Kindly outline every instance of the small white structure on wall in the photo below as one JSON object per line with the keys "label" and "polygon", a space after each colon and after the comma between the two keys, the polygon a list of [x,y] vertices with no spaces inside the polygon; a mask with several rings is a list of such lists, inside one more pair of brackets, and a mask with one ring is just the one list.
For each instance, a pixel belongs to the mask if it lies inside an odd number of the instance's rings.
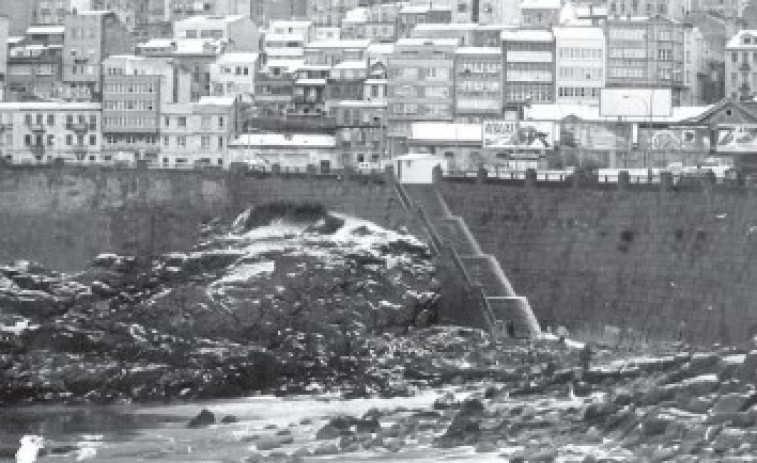
{"label": "small white structure on wall", "polygon": [[411,153],[393,158],[394,168],[398,181],[403,184],[433,184],[433,173],[435,166],[441,166],[443,172],[447,173],[448,167],[447,162],[445,159],[426,153]]}

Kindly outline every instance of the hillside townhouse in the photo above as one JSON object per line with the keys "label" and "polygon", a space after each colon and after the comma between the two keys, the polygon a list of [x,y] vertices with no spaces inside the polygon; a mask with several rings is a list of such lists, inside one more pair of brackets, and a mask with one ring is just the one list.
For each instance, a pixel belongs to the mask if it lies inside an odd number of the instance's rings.
{"label": "hillside townhouse", "polygon": [[400,10],[397,21],[397,37],[402,38],[410,37],[412,31],[418,24],[431,23],[448,24],[452,22],[452,11],[448,8],[426,3],[411,5],[404,4]]}
{"label": "hillside townhouse", "polygon": [[268,58],[302,58],[304,55],[304,46],[315,39],[315,28],[310,21],[274,21],[263,36],[263,50]]}
{"label": "hillside townhouse", "polygon": [[105,156],[113,156],[117,153],[126,153],[135,160],[144,160],[154,163],[158,162],[161,107],[178,101],[188,101],[188,95],[180,95],[181,86],[177,82],[178,77],[173,64],[169,58],[148,57],[129,55],[116,55],[105,59],[103,63],[103,97],[102,116],[103,151]]}
{"label": "hillside townhouse", "polygon": [[478,23],[484,25],[494,24],[498,25],[517,26],[520,24],[521,14],[521,0],[478,0]]}
{"label": "hillside townhouse", "polygon": [[264,27],[269,24],[275,21],[284,20],[298,19],[302,20],[307,18],[307,2],[300,0],[250,0],[250,4],[251,17],[260,27]]}
{"label": "hillside townhouse", "polygon": [[652,17],[658,15],[671,19],[679,21],[683,20],[690,12],[694,11],[692,8],[692,2],[696,2],[696,0],[610,0],[608,3],[608,14],[611,16],[645,16]]}
{"label": "hillside townhouse", "polygon": [[233,97],[203,97],[198,102],[190,103],[167,104],[163,106],[161,113],[160,135],[161,139],[160,154],[160,165],[166,167],[212,166],[222,167],[228,164],[228,144],[233,138],[236,125],[236,103]]}
{"label": "hillside townhouse", "polygon": [[235,98],[239,98],[242,102],[252,103],[254,99],[255,85],[255,72],[257,68],[258,53],[229,52],[220,55],[216,61],[210,65],[210,74],[211,96],[225,96]]}
{"label": "hillside townhouse", "polygon": [[502,35],[504,96],[503,103],[506,118],[519,118],[522,114],[523,107],[532,103],[552,103],[555,99],[555,39],[553,33],[549,30],[518,29],[511,31],[503,31]]}
{"label": "hillside townhouse", "polygon": [[320,116],[326,114],[326,92],[327,80],[331,72],[332,66],[327,64],[305,64],[294,71],[294,76],[293,95],[292,99],[294,108],[292,112],[296,114],[315,116]]}
{"label": "hillside townhouse", "polygon": [[30,26],[23,37],[9,39],[6,82],[6,99],[17,99],[29,97],[35,97],[46,99],[63,97],[62,78],[63,44],[65,30],[63,26]]}
{"label": "hillside townhouse", "polygon": [[223,42],[228,45],[228,49],[236,51],[258,52],[260,44],[260,36],[258,27],[248,16],[238,15],[228,16],[193,16],[174,23],[174,39],[209,39]]}
{"label": "hillside townhouse", "polygon": [[402,38],[396,43],[394,52],[389,58],[387,67],[388,81],[387,89],[388,95],[388,126],[387,135],[390,139],[390,149],[393,154],[400,154],[406,150],[406,141],[410,131],[410,126],[413,121],[451,121],[454,113],[454,72],[455,52],[458,46],[458,39],[432,39]]}
{"label": "hillside townhouse", "polygon": [[325,98],[326,110],[328,113],[331,106],[340,101],[347,100],[357,100],[361,99],[365,90],[365,85],[368,75],[368,70],[366,61],[344,61],[332,67],[329,71],[329,75],[327,79],[326,92]]}
{"label": "hillside townhouse", "polygon": [[607,68],[607,87],[645,87],[668,88],[672,90],[674,104],[680,104],[684,86],[683,64],[684,60],[684,32],[682,24],[659,16],[651,17],[608,18],[606,28],[608,53]]}
{"label": "hillside townhouse", "polygon": [[455,23],[478,23],[478,10],[477,6],[479,2],[472,0],[434,0],[430,1],[422,0],[411,0],[410,4],[414,6],[422,6],[431,5],[434,9],[446,10],[450,11],[450,22]]}
{"label": "hillside townhouse", "polygon": [[134,52],[134,40],[132,34],[114,13],[106,11],[81,11],[67,15],[65,19],[65,29],[62,76],[68,98],[80,100],[101,100],[101,61],[111,55],[124,54],[130,54]]}
{"label": "hillside townhouse", "polygon": [[100,128],[101,108],[100,103],[80,102],[0,102],[0,157],[15,163],[30,163],[49,162],[58,158],[73,162],[92,163],[102,161]]}
{"label": "hillside townhouse", "polygon": [[306,14],[307,19],[312,21],[315,26],[339,27],[347,11],[351,10],[359,6],[359,0],[305,0],[307,5]]}
{"label": "hillside townhouse", "polygon": [[255,78],[255,109],[263,116],[282,115],[288,110],[293,108],[293,103],[295,71],[304,65],[304,60],[270,59],[259,59],[259,63]]}
{"label": "hillside townhouse", "polygon": [[573,103],[599,105],[601,89],[605,87],[606,81],[606,43],[603,29],[599,27],[555,27],[553,31],[556,49],[555,60],[556,66],[555,79],[556,103]]}
{"label": "hillside townhouse", "polygon": [[[65,18],[72,10],[72,0],[25,0],[33,5],[32,14],[32,24],[39,25],[63,25]],[[14,4],[22,2],[8,2]]]}
{"label": "hillside townhouse", "polygon": [[726,84],[725,91],[728,98],[743,100],[751,100],[757,93],[757,30],[744,30],[731,37],[726,46],[726,61],[725,65],[726,73]]}
{"label": "hillside townhouse", "polygon": [[337,147],[342,157],[341,161],[343,165],[349,165],[353,166],[368,163],[378,169],[378,161],[386,157],[386,113],[387,105],[386,101],[376,100],[371,101],[361,100],[344,100],[335,104],[332,111],[336,127],[336,133]]}
{"label": "hillside townhouse", "polygon": [[494,47],[461,47],[456,50],[455,57],[454,77],[455,83],[455,120],[459,122],[479,122],[486,118],[500,118],[503,112],[502,69],[502,52],[500,48]]}

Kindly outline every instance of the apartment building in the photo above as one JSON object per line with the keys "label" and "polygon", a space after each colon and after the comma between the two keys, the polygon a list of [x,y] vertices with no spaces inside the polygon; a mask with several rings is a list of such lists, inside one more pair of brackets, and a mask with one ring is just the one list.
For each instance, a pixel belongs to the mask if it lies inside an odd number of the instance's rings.
{"label": "apartment building", "polygon": [[20,36],[24,35],[28,27],[32,24],[33,20],[34,2],[28,1],[16,2],[4,1],[0,3],[0,16],[4,16],[8,18],[9,29],[8,36]]}
{"label": "apartment building", "polygon": [[304,0],[306,3],[306,15],[307,19],[312,21],[315,26],[339,27],[347,11],[359,7],[359,0]]}
{"label": "apartment building", "polygon": [[119,152],[125,152],[134,156],[134,160],[141,159],[157,163],[159,148],[160,116],[162,106],[180,101],[180,87],[177,83],[177,74],[170,59],[129,55],[114,55],[103,60],[103,119],[102,130],[104,139],[103,150],[105,154],[111,156]]}
{"label": "apartment building", "polygon": [[555,39],[553,34],[550,30],[520,29],[502,32],[504,96],[503,101],[505,116],[517,118],[522,115],[522,110],[525,105],[532,103],[551,103],[555,101]]}
{"label": "apartment building", "polygon": [[412,31],[418,24],[431,23],[439,23],[448,24],[452,22],[452,11],[448,8],[426,3],[421,4],[411,5],[405,4],[401,7],[397,21],[397,37],[409,37]]}
{"label": "apartment building", "polygon": [[332,67],[329,71],[326,87],[326,110],[329,111],[330,107],[340,101],[347,100],[357,100],[361,99],[365,90],[365,85],[368,75],[368,69],[365,60],[360,61],[344,61]]}
{"label": "apartment building", "polygon": [[64,20],[66,33],[64,38],[63,65],[63,81],[67,89],[67,93],[70,98],[81,100],[99,100],[101,93],[101,78],[100,65],[103,59],[111,55],[133,53],[135,44],[132,34],[114,13],[106,11],[84,11],[71,13]]}
{"label": "apartment building", "polygon": [[343,100],[337,103],[332,109],[336,127],[336,136],[337,146],[341,154],[343,165],[358,165],[362,163],[375,163],[386,157],[386,101]]}
{"label": "apartment building", "polygon": [[197,102],[191,103],[168,104],[163,106],[161,113],[160,135],[161,139],[160,154],[160,164],[165,167],[186,167],[198,165],[222,167],[228,163],[228,146],[235,132],[236,122],[236,103],[234,97],[203,97]]}
{"label": "apartment building", "polygon": [[204,39],[225,42],[230,50],[238,51],[255,52],[259,51],[259,31],[257,26],[248,16],[238,15],[228,16],[193,16],[174,23],[174,39]]}
{"label": "apartment building", "polygon": [[521,18],[521,0],[478,0],[478,23],[484,25],[494,24],[498,25],[519,26]]}
{"label": "apartment building", "polygon": [[501,117],[503,109],[502,72],[502,52],[500,48],[490,47],[461,47],[456,50],[454,70],[455,90],[455,121],[460,122],[468,122],[475,123],[487,118]]}
{"label": "apartment building", "polygon": [[757,93],[757,30],[743,30],[732,37],[728,42],[725,48],[726,52],[726,80],[725,93],[728,98],[744,100],[751,100]]}
{"label": "apartment building", "polygon": [[260,59],[258,68],[255,77],[255,106],[261,115],[283,115],[288,109],[293,108],[293,102],[295,70],[304,65],[304,60],[270,59]]}
{"label": "apartment building", "polygon": [[458,39],[432,39],[402,38],[396,43],[394,52],[389,58],[387,67],[388,81],[387,89],[388,97],[388,130],[387,135],[391,140],[393,153],[398,154],[406,149],[405,143],[410,131],[410,124],[414,121],[451,121],[454,113],[454,74],[455,53],[458,46]]}
{"label": "apartment building", "polygon": [[255,72],[257,68],[257,62],[259,55],[256,53],[249,53],[231,52],[220,55],[216,61],[210,65],[210,76],[211,96],[217,96],[238,97],[245,102],[252,103],[255,90]]}
{"label": "apartment building", "polygon": [[62,98],[64,95],[61,83],[62,77],[62,61],[64,33],[64,26],[46,26],[33,26],[27,29],[25,36],[9,40],[6,82],[6,99],[19,99],[34,97],[45,99],[56,98]]}
{"label": "apartment building", "polygon": [[[24,2],[30,2],[34,5],[32,12],[32,24],[39,25],[62,25],[66,17],[71,11],[72,4],[70,0],[24,0]],[[9,2],[15,4],[23,2],[21,2]]]}
{"label": "apartment building", "polygon": [[102,161],[100,130],[101,107],[99,103],[57,102],[0,102],[0,157],[15,163],[28,163],[49,162],[57,158],[84,163]]}
{"label": "apartment building", "polygon": [[307,19],[307,2],[300,0],[250,0],[251,6],[251,18],[261,27],[276,21],[297,19],[302,20]]}
{"label": "apartment building", "polygon": [[556,49],[555,60],[556,66],[555,79],[556,103],[599,104],[600,90],[606,86],[606,43],[603,29],[599,27],[555,27],[553,31]]}
{"label": "apartment building", "polygon": [[645,87],[668,88],[672,89],[674,105],[680,103],[684,85],[683,65],[684,57],[684,32],[682,24],[659,16],[649,17],[608,18],[606,27],[608,56],[607,65],[607,87]]}
{"label": "apartment building", "polygon": [[303,115],[318,116],[326,114],[326,94],[327,80],[331,71],[332,66],[325,64],[305,64],[294,71],[293,99],[294,107],[292,113]]}
{"label": "apartment building", "polygon": [[[0,102],[4,99],[6,81],[8,56],[8,45],[0,47]],[[9,32],[9,21],[7,16],[0,16],[0,43],[8,44]]]}
{"label": "apartment building", "polygon": [[723,18],[730,19],[740,18],[746,3],[741,0],[691,0],[691,11],[714,13]]}

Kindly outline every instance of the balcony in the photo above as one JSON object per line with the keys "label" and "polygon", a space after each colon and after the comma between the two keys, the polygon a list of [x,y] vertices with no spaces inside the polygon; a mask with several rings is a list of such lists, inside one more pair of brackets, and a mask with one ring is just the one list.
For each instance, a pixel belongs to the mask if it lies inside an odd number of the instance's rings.
{"label": "balcony", "polygon": [[750,85],[748,83],[744,82],[738,88],[741,93],[745,93],[746,94],[750,93],[751,89]]}
{"label": "balcony", "polygon": [[11,123],[6,123],[4,124],[0,123],[0,133],[1,133],[12,130],[13,126],[13,124]]}
{"label": "balcony", "polygon": [[748,63],[744,62],[739,66],[738,70],[742,72],[747,72],[751,71],[751,67]]}

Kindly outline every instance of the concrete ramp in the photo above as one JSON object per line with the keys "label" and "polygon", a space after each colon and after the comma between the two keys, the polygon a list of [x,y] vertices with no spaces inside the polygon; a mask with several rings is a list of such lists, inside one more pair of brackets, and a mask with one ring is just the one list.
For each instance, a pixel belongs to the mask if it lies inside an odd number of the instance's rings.
{"label": "concrete ramp", "polygon": [[[473,294],[483,313],[480,318],[484,320],[485,327],[494,333],[506,334],[511,330],[516,337],[528,338],[538,336],[541,332],[539,324],[526,298],[517,295],[496,258],[490,255],[483,253],[477,241],[462,218],[452,215],[446,203],[434,185],[398,185],[398,192],[409,209],[419,216],[437,253],[443,256],[449,256],[453,263],[450,268],[456,268],[468,290],[468,294]],[[455,310],[469,312],[471,307],[460,307]]]}

